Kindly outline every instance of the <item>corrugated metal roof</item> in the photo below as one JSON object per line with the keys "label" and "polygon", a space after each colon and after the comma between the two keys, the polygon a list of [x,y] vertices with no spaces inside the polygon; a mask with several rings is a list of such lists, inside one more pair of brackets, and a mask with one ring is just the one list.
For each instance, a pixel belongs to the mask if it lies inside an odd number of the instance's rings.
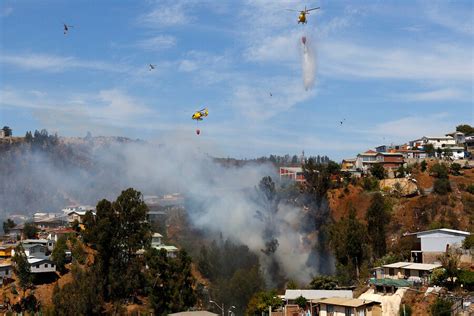
{"label": "corrugated metal roof", "polygon": [[302,296],[308,300],[314,299],[318,299],[332,297],[353,298],[353,294],[351,290],[308,290],[296,289],[294,290],[286,290],[284,295],[285,300],[293,300],[301,296]]}
{"label": "corrugated metal roof", "polygon": [[410,264],[410,262],[397,262],[395,263],[384,265],[381,267],[388,268],[399,268],[404,267]]}
{"label": "corrugated metal roof", "polygon": [[330,297],[332,298],[327,298],[320,301],[319,303],[326,304],[351,307],[359,307],[365,305],[376,304],[380,304],[379,302],[371,301],[372,300],[356,299],[349,299],[337,297]]}
{"label": "corrugated metal roof", "polygon": [[416,234],[417,236],[431,234],[439,232],[444,232],[450,234],[458,235],[462,235],[469,236],[470,234],[469,232],[465,231],[455,230],[446,228],[442,228],[440,229],[436,229],[425,231],[424,231],[413,233],[410,235]]}
{"label": "corrugated metal roof", "polygon": [[395,263],[389,264],[381,266],[384,268],[401,268],[415,270],[421,270],[428,271],[441,267],[441,265],[439,264],[426,264],[422,263],[404,262],[399,262]]}

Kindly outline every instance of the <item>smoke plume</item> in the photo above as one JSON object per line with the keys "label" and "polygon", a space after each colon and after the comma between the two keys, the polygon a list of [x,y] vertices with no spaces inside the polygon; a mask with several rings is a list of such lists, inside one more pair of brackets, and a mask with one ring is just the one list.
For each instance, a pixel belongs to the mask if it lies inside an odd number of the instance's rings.
{"label": "smoke plume", "polygon": [[224,166],[200,150],[200,143],[178,139],[169,139],[166,144],[157,145],[141,142],[111,142],[98,147],[94,140],[87,141],[80,138],[76,144],[59,147],[65,158],[58,161],[58,153],[30,150],[26,147],[14,154],[10,152],[7,156],[10,163],[8,168],[0,170],[4,185],[0,186],[0,206],[4,217],[13,212],[28,213],[39,211],[56,211],[72,203],[94,205],[102,198],[115,199],[124,188],[132,187],[147,195],[160,195],[178,192],[184,195],[186,201],[186,210],[193,226],[205,232],[222,234],[224,238],[228,238],[246,245],[260,256],[263,269],[269,271],[271,262],[277,261],[281,274],[300,282],[308,282],[320,269],[314,259],[314,250],[317,246],[316,237],[308,243],[307,218],[303,208],[279,200],[271,214],[265,221],[257,218],[258,211],[266,213],[258,197],[258,184],[263,177],[270,176],[276,183],[279,177],[271,164],[246,164],[240,167]]}

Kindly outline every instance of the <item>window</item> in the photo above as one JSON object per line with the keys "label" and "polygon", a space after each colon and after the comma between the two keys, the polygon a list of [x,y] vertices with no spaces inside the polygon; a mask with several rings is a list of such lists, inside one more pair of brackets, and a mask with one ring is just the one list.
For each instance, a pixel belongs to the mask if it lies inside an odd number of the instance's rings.
{"label": "window", "polygon": [[358,309],[357,314],[359,316],[366,316],[366,312],[365,308],[360,308],[362,309]]}
{"label": "window", "polygon": [[45,268],[48,268],[48,264],[45,264]]}
{"label": "window", "polygon": [[394,276],[392,275],[396,275],[395,274],[394,268],[389,268],[389,275]]}
{"label": "window", "polygon": [[354,315],[352,313],[352,308],[350,307],[345,307],[345,316],[350,316]]}
{"label": "window", "polygon": [[410,277],[410,270],[408,269],[404,269],[404,273],[405,277],[408,277],[406,278]]}
{"label": "window", "polygon": [[39,269],[40,267],[39,263],[38,265],[35,265],[35,268]]}
{"label": "window", "polygon": [[333,316],[334,314],[334,306],[332,305],[327,305],[327,312],[328,316]]}

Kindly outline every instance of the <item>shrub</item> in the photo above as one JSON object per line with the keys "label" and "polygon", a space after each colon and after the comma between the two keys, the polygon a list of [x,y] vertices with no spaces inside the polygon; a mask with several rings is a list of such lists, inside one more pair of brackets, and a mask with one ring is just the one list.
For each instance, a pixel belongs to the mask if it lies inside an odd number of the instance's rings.
{"label": "shrub", "polygon": [[441,179],[444,178],[448,179],[448,169],[445,164],[436,163],[430,168],[430,172],[436,177]]}
{"label": "shrub", "polygon": [[367,191],[372,191],[377,190],[379,186],[379,182],[376,178],[372,177],[366,177],[362,179],[362,188]]}
{"label": "shrub", "polygon": [[451,310],[452,302],[449,301],[438,297],[433,305],[431,305],[430,309],[431,315],[436,316],[450,316],[451,314]]}
{"label": "shrub", "polygon": [[433,190],[436,193],[441,195],[445,195],[449,192],[451,192],[451,187],[448,179],[446,178],[439,178],[435,180]]}
{"label": "shrub", "polygon": [[450,167],[451,171],[452,174],[455,175],[459,175],[460,173],[461,168],[462,168],[460,164],[456,163],[452,163]]}
{"label": "shrub", "polygon": [[427,163],[424,159],[420,164],[421,170],[423,172],[425,172],[427,168]]}
{"label": "shrub", "polygon": [[471,184],[466,187],[466,191],[472,194],[474,194],[474,184]]}

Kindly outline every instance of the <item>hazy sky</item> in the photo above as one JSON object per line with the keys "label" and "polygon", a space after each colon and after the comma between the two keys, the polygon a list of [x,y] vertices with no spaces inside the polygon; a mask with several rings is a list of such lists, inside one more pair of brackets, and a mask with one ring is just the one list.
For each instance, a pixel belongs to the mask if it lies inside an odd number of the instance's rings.
{"label": "hazy sky", "polygon": [[[474,70],[474,10],[472,1],[276,1],[111,1],[72,1],[2,0],[0,4],[0,125],[9,125],[17,136],[29,130],[45,128],[65,136],[85,136],[88,130],[94,135],[117,135],[158,141],[171,138],[182,139],[175,144],[182,147],[191,140],[209,149],[211,154],[222,156],[251,157],[271,154],[300,153],[303,149],[309,154],[325,154],[335,159],[354,156],[359,152],[380,144],[403,142],[426,135],[442,134],[453,130],[460,123],[474,124],[473,78]],[[305,34],[317,54],[316,86],[307,92],[303,86],[300,37]],[[308,16],[308,25],[297,25],[297,13],[285,10],[289,8],[299,9],[305,6],[322,6]],[[209,117],[198,125],[203,134],[195,136],[196,123],[191,120],[193,110],[209,107]],[[67,35],[63,35],[63,22],[74,26]],[[150,63],[157,65],[154,71],[147,69]]]}

